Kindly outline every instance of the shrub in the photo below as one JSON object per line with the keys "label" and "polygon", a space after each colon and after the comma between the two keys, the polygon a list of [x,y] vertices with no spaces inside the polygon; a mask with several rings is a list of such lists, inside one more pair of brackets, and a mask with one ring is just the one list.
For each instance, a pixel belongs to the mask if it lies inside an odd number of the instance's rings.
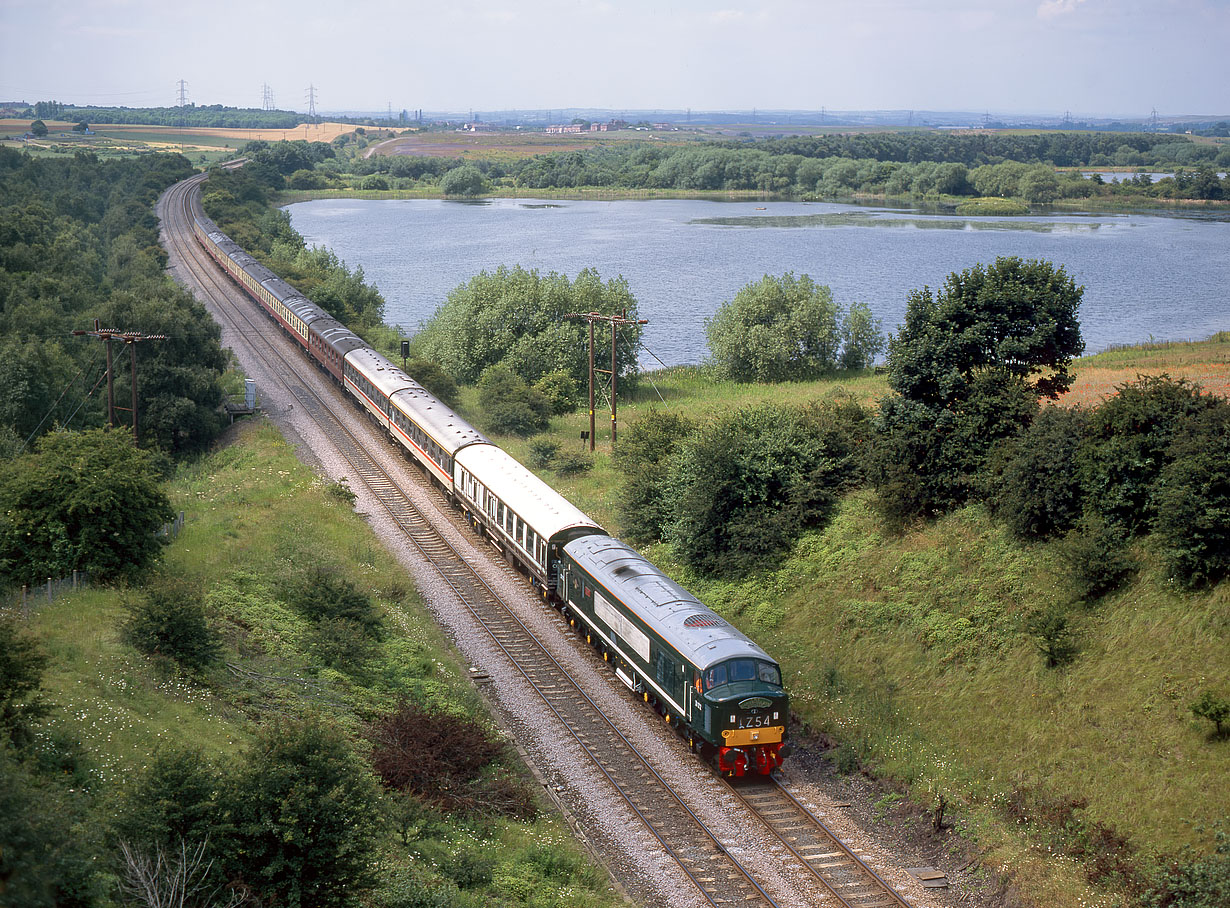
{"label": "shrub", "polygon": [[1191,588],[1214,585],[1230,574],[1230,404],[1221,403],[1197,417],[1179,430],[1167,453],[1170,462],[1160,472],[1156,497],[1157,508],[1153,526],[1161,545],[1164,559],[1171,576],[1184,586]]}
{"label": "shrub", "polygon": [[535,469],[546,469],[550,467],[559,450],[559,444],[546,436],[541,436],[530,440],[528,458],[529,466]]}
{"label": "shrub", "polygon": [[534,390],[541,394],[548,403],[552,415],[561,415],[573,412],[577,409],[578,401],[578,393],[577,384],[573,377],[566,372],[557,370],[546,374],[533,385]]}
{"label": "shrub", "polygon": [[681,445],[678,457],[671,465],[664,485],[668,518],[663,534],[690,567],[707,572],[738,576],[762,565],[790,546],[801,529],[822,523],[840,494],[858,474],[854,453],[856,440],[866,423],[866,414],[856,403],[792,409],[772,406],[742,410],[703,427]]}
{"label": "shrub", "polygon": [[480,404],[486,416],[488,425],[493,432],[527,436],[546,430],[550,419],[550,406],[545,397],[504,366],[494,366],[485,370],[478,386]]}
{"label": "shrub", "polygon": [[1028,429],[1007,446],[1007,462],[1001,474],[993,484],[993,492],[988,502],[992,510],[1018,536],[1025,538],[1045,538],[1071,530],[1081,516],[1084,490],[1077,467],[1079,450],[1088,420],[1088,410],[1050,406],[1043,408]]}
{"label": "shrub", "polygon": [[125,788],[117,803],[110,829],[114,838],[144,850],[179,848],[180,842],[203,842],[219,833],[218,792],[222,783],[221,774],[200,750],[165,746],[156,751],[152,760],[138,775],[134,783]]}
{"label": "shrub", "polygon": [[361,182],[360,189],[370,191],[385,191],[389,189],[389,185],[387,181],[384,177],[377,175],[366,176]]}
{"label": "shrub", "polygon": [[1142,904],[1148,908],[1221,908],[1230,903],[1230,833],[1218,830],[1213,854],[1199,856],[1189,849],[1155,873],[1151,890],[1142,900]]}
{"label": "shrub", "polygon": [[571,450],[559,453],[555,459],[553,467],[554,471],[558,476],[565,477],[578,475],[590,471],[593,467],[593,460],[590,454]]}
{"label": "shrub", "polygon": [[1213,722],[1215,727],[1214,735],[1219,738],[1226,735],[1227,729],[1222,725],[1230,719],[1230,701],[1206,689],[1197,700],[1190,704],[1191,713],[1198,718],[1203,718]]}
{"label": "shrub", "polygon": [[353,619],[341,617],[322,618],[316,625],[311,646],[313,653],[322,664],[343,671],[357,669],[376,653],[376,643],[367,627]]}
{"label": "shrub", "polygon": [[4,745],[4,737],[19,749],[31,743],[33,727],[50,709],[39,697],[43,674],[49,661],[32,638],[20,632],[14,617],[0,613],[0,737],[0,745]]}
{"label": "shrub", "polygon": [[305,617],[316,622],[341,619],[352,622],[367,636],[376,640],[383,639],[383,624],[380,612],[367,594],[357,588],[352,581],[325,567],[316,566],[291,581],[283,592],[287,602]]}
{"label": "shrub", "polygon": [[1070,663],[1078,653],[1079,649],[1070,626],[1068,617],[1059,610],[1051,609],[1033,614],[1027,620],[1026,629],[1035,639],[1035,645],[1045,658],[1047,668],[1057,668]]}
{"label": "shrub", "polygon": [[1089,424],[1089,443],[1082,448],[1081,464],[1092,505],[1111,523],[1133,536],[1146,529],[1158,514],[1159,477],[1169,461],[1171,443],[1187,424],[1206,411],[1230,406],[1223,401],[1202,394],[1198,385],[1163,374],[1156,376],[1145,376],[1117,388],[1117,393],[1093,412]]}
{"label": "shrub", "polygon": [[614,446],[613,455],[616,466],[623,471],[624,478],[616,504],[624,534],[633,544],[660,541],[669,515],[664,488],[667,465],[672,462],[680,446],[696,429],[696,424],[681,415],[652,408],[620,435]]}
{"label": "shrub", "polygon": [[218,661],[222,650],[219,635],[208,625],[199,588],[184,580],[162,576],[151,583],[140,597],[128,603],[129,618],[121,631],[126,642],[148,655],[168,656],[187,669],[199,671]]}
{"label": "shrub", "polygon": [[213,843],[222,854],[223,871],[242,880],[262,904],[335,908],[350,905],[372,883],[378,813],[378,787],[365,763],[354,753],[339,727],[321,718],[310,717],[303,720],[279,720],[264,729],[225,786],[219,813],[230,820],[229,834]]}
{"label": "shrub", "polygon": [[1064,538],[1063,555],[1069,566],[1073,591],[1081,601],[1096,599],[1118,589],[1136,568],[1127,546],[1127,538],[1122,530],[1107,523],[1096,515],[1088,515]]}
{"label": "shrub", "polygon": [[443,367],[436,363],[422,358],[407,359],[406,368],[407,374],[441,401],[451,406],[455,405],[458,390],[456,381]]}

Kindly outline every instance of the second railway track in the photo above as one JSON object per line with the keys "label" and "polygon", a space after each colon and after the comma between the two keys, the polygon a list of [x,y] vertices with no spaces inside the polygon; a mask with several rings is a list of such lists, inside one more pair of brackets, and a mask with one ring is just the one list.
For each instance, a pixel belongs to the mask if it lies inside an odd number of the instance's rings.
{"label": "second railway track", "polygon": [[[235,303],[236,287],[201,250],[192,234],[192,200],[203,178],[198,176],[169,189],[161,204],[170,243],[175,243],[199,287],[214,300],[215,310],[227,318],[346,461],[388,515],[465,606],[512,668],[521,675],[595,768],[709,905],[778,905],[777,901],[698,815],[603,712],[526,625],[425,516],[346,424],[355,413],[329,400],[297,376],[309,364],[287,349],[289,339],[249,301]],[[908,904],[783,788],[772,783],[736,792],[739,798],[835,902],[853,908],[886,908]]]}

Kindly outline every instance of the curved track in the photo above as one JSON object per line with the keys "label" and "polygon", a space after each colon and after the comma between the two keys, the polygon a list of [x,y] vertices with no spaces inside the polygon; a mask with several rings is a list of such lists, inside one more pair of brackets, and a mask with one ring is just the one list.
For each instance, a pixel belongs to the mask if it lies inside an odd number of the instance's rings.
{"label": "curved track", "polygon": [[534,635],[441,534],[437,532],[396,483],[345,424],[337,404],[316,393],[296,375],[307,364],[287,339],[279,342],[280,329],[253,302],[235,303],[236,287],[201,248],[192,233],[192,203],[204,176],[196,176],[170,188],[163,200],[169,238],[178,247],[194,279],[215,302],[217,308],[251,344],[253,349],[329,438],[394,521],[463,602],[512,665],[523,676],[618,794],[711,905],[778,905],[761,886],[613,724]]}

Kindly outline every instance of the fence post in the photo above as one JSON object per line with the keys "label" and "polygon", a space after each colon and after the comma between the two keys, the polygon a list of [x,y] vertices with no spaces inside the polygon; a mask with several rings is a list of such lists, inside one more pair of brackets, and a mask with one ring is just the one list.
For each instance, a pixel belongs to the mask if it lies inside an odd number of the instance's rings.
{"label": "fence post", "polygon": [[28,620],[29,616],[29,611],[27,597],[29,588],[27,584],[23,584],[21,592],[21,607],[23,618]]}
{"label": "fence post", "polygon": [[75,593],[78,589],[78,570],[74,569],[72,575],[72,588]]}
{"label": "fence post", "polygon": [[47,599],[48,603],[53,602],[52,589],[52,578],[48,577],[46,586],[47,590]]}

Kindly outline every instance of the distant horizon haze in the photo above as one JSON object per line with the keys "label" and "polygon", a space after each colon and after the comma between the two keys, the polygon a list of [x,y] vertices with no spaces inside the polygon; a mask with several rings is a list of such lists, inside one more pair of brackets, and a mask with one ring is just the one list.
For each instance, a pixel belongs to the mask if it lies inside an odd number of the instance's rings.
{"label": "distant horizon haze", "polygon": [[518,0],[458,0],[448,5],[420,0],[357,0],[350,4],[310,0],[255,3],[217,0],[208,11],[142,0],[5,0],[0,25],[0,99],[138,107],[171,106],[179,101],[181,79],[188,102],[260,109],[269,93],[279,109],[306,111],[312,91],[316,111],[493,111],[568,109],[710,111],[746,110],[971,111],[996,115],[1118,119],[1221,114],[1230,108],[1230,0],[927,0]]}

